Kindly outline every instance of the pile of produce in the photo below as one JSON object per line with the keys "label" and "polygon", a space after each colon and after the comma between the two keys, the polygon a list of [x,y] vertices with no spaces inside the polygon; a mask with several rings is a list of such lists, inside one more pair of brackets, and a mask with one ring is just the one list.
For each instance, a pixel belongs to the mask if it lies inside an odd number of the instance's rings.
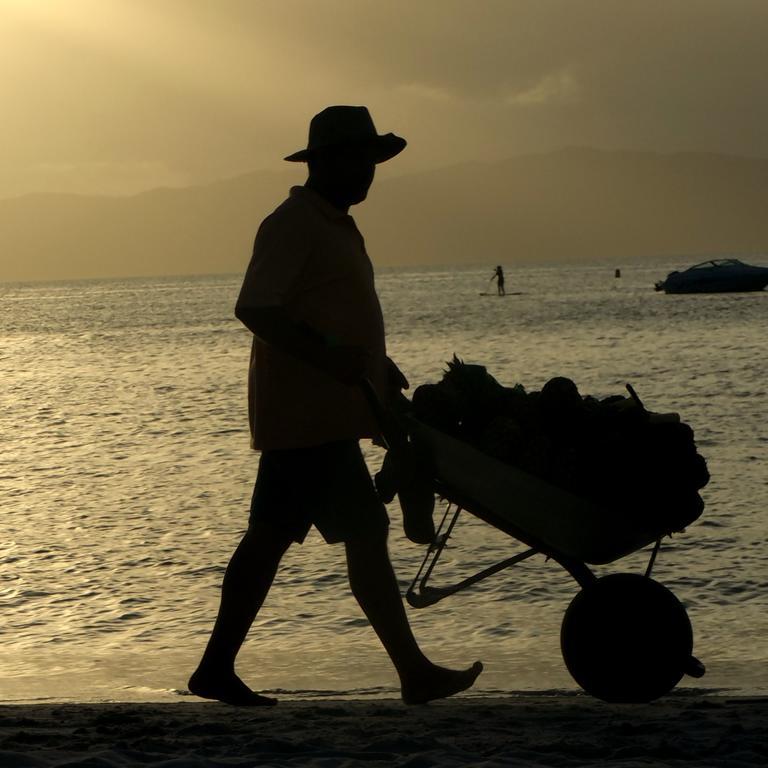
{"label": "pile of produce", "polygon": [[480,451],[599,504],[636,509],[663,522],[668,531],[679,530],[699,516],[704,507],[698,491],[710,480],[705,461],[697,452],[692,429],[674,416],[666,417],[648,412],[636,397],[617,395],[601,399],[582,395],[573,381],[563,377],[552,378],[538,391],[528,391],[520,384],[505,388],[483,366],[466,364],[454,356],[440,383],[420,385],[414,392],[411,405],[413,415],[419,420],[476,447]]}

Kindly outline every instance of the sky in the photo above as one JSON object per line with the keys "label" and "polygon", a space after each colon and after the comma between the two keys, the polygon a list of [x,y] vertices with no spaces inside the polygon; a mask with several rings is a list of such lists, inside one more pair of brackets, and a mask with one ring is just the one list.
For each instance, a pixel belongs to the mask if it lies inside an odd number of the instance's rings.
{"label": "sky", "polygon": [[0,198],[41,191],[126,195],[161,186],[189,186],[262,169],[281,169],[283,156],[305,145],[309,118],[328,103],[368,104],[380,132],[394,131],[408,139],[409,147],[396,163],[381,168],[385,175],[575,146],[667,152],[698,151],[768,157],[768,100],[766,96],[768,3],[764,0],[251,0],[0,0]]}

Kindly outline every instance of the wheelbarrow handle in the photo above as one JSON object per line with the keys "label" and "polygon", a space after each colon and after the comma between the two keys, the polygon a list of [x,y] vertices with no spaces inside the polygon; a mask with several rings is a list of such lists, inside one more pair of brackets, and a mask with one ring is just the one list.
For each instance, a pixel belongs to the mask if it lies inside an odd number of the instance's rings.
{"label": "wheelbarrow handle", "polygon": [[[387,451],[382,468],[376,475],[375,483],[381,499],[388,503],[397,494],[403,517],[403,526],[406,537],[414,543],[430,545],[435,539],[435,530],[432,517],[435,501],[432,476],[421,468],[418,456],[405,428],[398,420],[396,414],[382,403],[370,380],[364,378],[360,383],[361,390],[370,407],[379,428],[383,446]],[[390,473],[385,472],[386,461],[390,462]],[[384,475],[384,484],[379,483]]]}
{"label": "wheelbarrow handle", "polygon": [[397,450],[407,439],[406,433],[396,420],[392,413],[382,402],[372,383],[368,378],[364,378],[360,383],[361,390],[372,412],[380,433],[384,446],[388,450]]}

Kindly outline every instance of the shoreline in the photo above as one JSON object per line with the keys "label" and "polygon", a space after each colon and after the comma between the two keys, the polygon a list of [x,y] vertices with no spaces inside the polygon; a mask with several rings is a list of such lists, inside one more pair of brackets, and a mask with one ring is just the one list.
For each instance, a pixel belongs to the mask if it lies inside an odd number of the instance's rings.
{"label": "shoreline", "polygon": [[[63,706],[170,706],[189,703],[219,703],[198,697],[186,689],[153,690],[138,688],[132,691],[128,688],[114,691],[114,695],[59,696],[13,697],[0,698],[0,709],[8,707]],[[360,704],[374,704],[383,702],[400,703],[399,689],[387,686],[377,686],[369,688],[353,688],[348,690],[259,688],[258,693],[277,699],[279,703],[348,702]],[[573,688],[552,687],[548,688],[523,688],[512,690],[472,688],[448,699],[471,703],[489,701],[516,701],[522,699],[580,699],[600,701],[575,685]],[[654,703],[659,704],[669,699],[743,699],[748,700],[768,698],[768,692],[762,686],[751,690],[744,687],[686,686],[680,685]]]}
{"label": "shoreline", "polygon": [[131,765],[170,766],[268,765],[273,766],[492,766],[586,766],[609,761],[614,768],[655,765],[762,766],[768,763],[768,696],[740,696],[691,690],[674,693],[653,703],[641,705],[610,705],[577,692],[522,692],[501,696],[463,696],[409,708],[396,699],[283,699],[276,707],[243,709],[186,696],[170,703],[45,703],[0,705],[0,762],[3,766],[45,768],[85,762],[103,768]]}

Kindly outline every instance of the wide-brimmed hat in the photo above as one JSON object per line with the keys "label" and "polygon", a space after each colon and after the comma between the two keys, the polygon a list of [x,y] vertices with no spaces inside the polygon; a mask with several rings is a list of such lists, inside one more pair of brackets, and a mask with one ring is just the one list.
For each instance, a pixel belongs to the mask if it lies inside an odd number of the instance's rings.
{"label": "wide-brimmed hat", "polygon": [[392,133],[378,135],[368,109],[364,106],[330,106],[313,117],[310,123],[307,148],[296,152],[283,159],[294,162],[306,162],[312,154],[320,150],[333,147],[358,146],[370,148],[375,163],[381,163],[395,156],[405,148],[407,142],[402,138]]}

